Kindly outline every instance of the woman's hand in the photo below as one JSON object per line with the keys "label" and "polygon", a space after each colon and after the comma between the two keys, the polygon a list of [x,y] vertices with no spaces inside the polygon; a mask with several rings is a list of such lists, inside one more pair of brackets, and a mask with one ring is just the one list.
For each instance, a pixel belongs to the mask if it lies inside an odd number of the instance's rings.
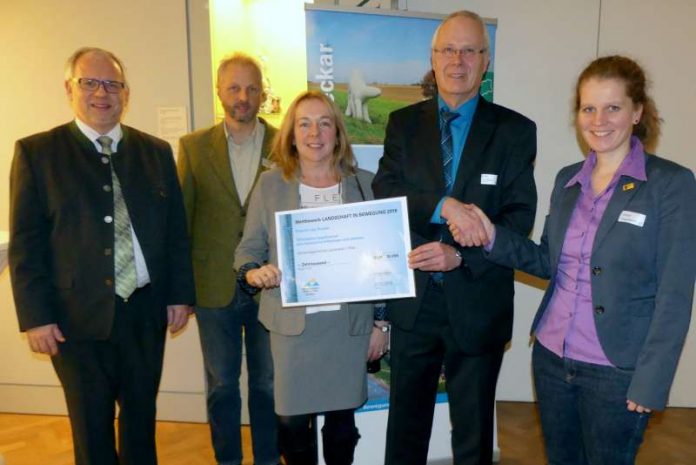
{"label": "woman's hand", "polygon": [[248,284],[257,288],[268,289],[278,287],[281,281],[281,271],[274,265],[268,264],[261,267],[247,271],[245,278]]}
{"label": "woman's hand", "polygon": [[389,349],[389,332],[383,332],[381,328],[388,325],[389,323],[385,321],[376,321],[371,333],[367,357],[367,361],[373,361],[382,357]]}
{"label": "woman's hand", "polygon": [[651,409],[648,408],[638,404],[630,400],[626,400],[627,405],[627,409],[630,411],[634,411],[638,413],[650,413]]}

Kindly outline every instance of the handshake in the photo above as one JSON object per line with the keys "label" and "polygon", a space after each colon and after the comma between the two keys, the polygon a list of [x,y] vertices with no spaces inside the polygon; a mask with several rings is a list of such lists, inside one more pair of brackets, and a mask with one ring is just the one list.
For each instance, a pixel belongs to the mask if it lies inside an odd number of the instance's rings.
{"label": "handshake", "polygon": [[[463,203],[447,196],[442,206],[441,216],[447,220],[447,224],[455,241],[463,247],[486,246],[495,239],[495,227],[485,213],[475,205]],[[462,257],[454,247],[438,241],[434,241],[419,246],[411,251],[408,258],[410,268],[428,272],[447,272],[460,266],[462,262]]]}
{"label": "handshake", "polygon": [[441,216],[446,219],[450,231],[455,241],[463,247],[484,246],[494,240],[495,234],[495,227],[487,216],[480,208],[473,204],[466,204],[449,197],[447,197],[442,206]]}

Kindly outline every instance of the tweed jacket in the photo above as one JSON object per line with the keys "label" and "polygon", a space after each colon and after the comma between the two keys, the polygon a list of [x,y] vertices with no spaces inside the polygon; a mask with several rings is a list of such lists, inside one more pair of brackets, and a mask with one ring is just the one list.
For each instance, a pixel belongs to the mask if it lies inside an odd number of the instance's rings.
{"label": "tweed jacket", "polygon": [[[192,256],[198,306],[213,308],[225,307],[231,302],[235,291],[236,274],[233,264],[235,250],[241,239],[249,204],[250,194],[244,203],[240,201],[229,161],[228,148],[223,122],[212,127],[200,130],[181,138],[178,156],[178,174],[182,188],[192,246]],[[270,166],[268,159],[273,139],[277,131],[264,120],[259,118],[265,129],[259,166],[254,183],[258,180],[259,174]]]}

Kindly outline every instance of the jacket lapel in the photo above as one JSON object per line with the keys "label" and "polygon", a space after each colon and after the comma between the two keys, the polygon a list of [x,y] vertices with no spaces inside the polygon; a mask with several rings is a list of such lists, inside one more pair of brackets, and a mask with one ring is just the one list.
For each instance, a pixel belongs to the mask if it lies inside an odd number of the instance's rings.
{"label": "jacket lapel", "polygon": [[488,102],[482,97],[480,97],[463,150],[460,160],[452,191],[455,194],[463,191],[473,173],[479,172],[478,166],[485,161],[484,150],[490,138],[493,134],[496,126],[495,117]]}
{"label": "jacket lapel", "polygon": [[[581,188],[579,183],[566,188],[561,186],[561,196],[558,203],[556,220],[550,226],[549,233],[549,244],[552,270],[557,268],[557,267],[570,220],[577,204],[578,198],[581,193]],[[567,180],[562,182],[565,186]]]}
{"label": "jacket lapel", "polygon": [[251,193],[255,187],[262,172],[268,170],[272,163],[269,159],[273,141],[276,132],[264,119],[259,117],[259,124],[262,124],[264,128],[264,135],[262,143],[261,152],[259,159],[259,164],[257,168],[255,178],[250,191],[245,200],[243,207],[244,211],[247,211],[251,196]]}
{"label": "jacket lapel", "polygon": [[418,126],[415,128],[416,132],[413,139],[413,143],[414,151],[419,151],[423,153],[417,154],[418,169],[422,177],[422,186],[435,186],[438,190],[444,194],[445,184],[441,151],[439,142],[440,138],[438,108],[436,99],[430,99],[422,108]]}
{"label": "jacket lapel", "polygon": [[228,192],[235,200],[241,206],[235,183],[232,175],[227,145],[227,142],[223,126],[224,122],[213,128],[211,140],[211,150],[208,152],[213,169],[219,180]]}
{"label": "jacket lapel", "polygon": [[[600,222],[593,244],[593,253],[612,228],[616,223],[622,211],[624,211],[630,201],[645,182],[626,176],[621,176],[617,184]],[[623,186],[629,182],[634,183],[637,187],[627,190],[623,190]]]}

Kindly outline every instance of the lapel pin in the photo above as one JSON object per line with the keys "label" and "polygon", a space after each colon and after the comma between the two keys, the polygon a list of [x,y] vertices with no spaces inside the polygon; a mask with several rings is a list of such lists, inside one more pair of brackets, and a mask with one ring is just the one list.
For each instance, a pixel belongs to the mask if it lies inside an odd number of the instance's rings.
{"label": "lapel pin", "polygon": [[631,182],[624,184],[622,187],[622,191],[626,191],[631,190],[635,188],[635,184],[632,182]]}

